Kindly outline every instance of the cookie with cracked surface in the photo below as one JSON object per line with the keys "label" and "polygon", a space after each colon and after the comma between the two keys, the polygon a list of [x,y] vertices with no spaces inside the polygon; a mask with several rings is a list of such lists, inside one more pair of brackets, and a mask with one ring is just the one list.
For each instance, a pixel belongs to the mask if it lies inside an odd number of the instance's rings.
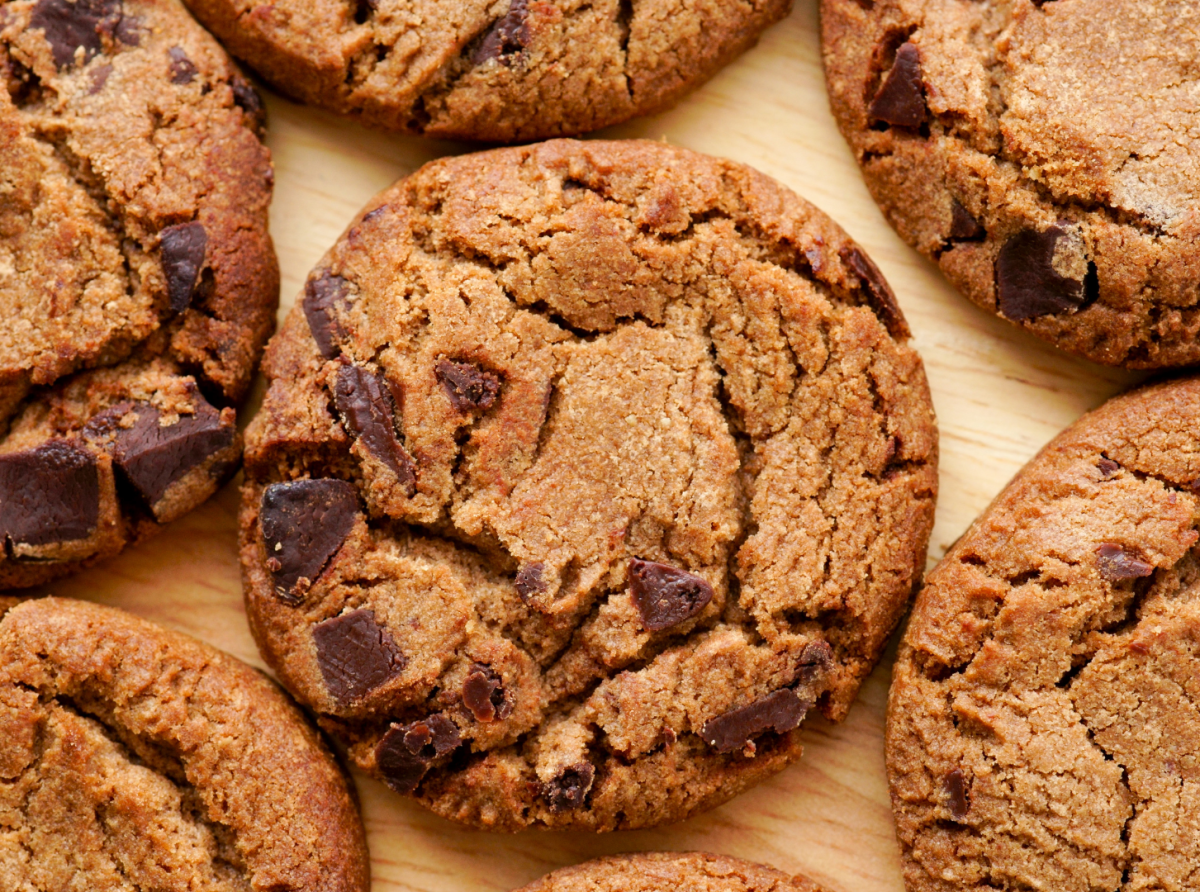
{"label": "cookie with cracked surface", "polygon": [[273,174],[269,154],[259,139],[262,108],[228,56],[175,0],[15,0],[0,5],[0,358],[0,588],[34,585],[111,554],[204,501],[236,465],[240,449],[232,407],[243,397],[271,327],[278,298],[278,269],[266,225]]}
{"label": "cookie with cracked surface", "polygon": [[1069,891],[1193,888],[1200,857],[1200,774],[1196,755],[1200,724],[1195,691],[1200,673],[1200,487],[1200,454],[1200,379],[1191,378],[1127,394],[1092,412],[1051,442],[1016,478],[931,572],[917,600],[896,667],[889,705],[887,755],[893,803],[910,892],[1042,888]]}
{"label": "cookie with cracked surface", "polygon": [[7,889],[191,889],[213,892],[284,889],[296,892],[368,892],[369,878],[365,837],[347,779],[299,710],[259,672],[203,643],[108,607],[50,597],[9,608],[0,622],[0,790],[5,832],[0,838],[0,873]]}
{"label": "cookie with cracked surface", "polygon": [[644,852],[598,859],[558,870],[523,888],[517,892],[674,892],[681,889],[691,892],[823,892],[816,884],[801,876],[791,877],[776,869],[730,857],[696,852],[682,853]]}
{"label": "cookie with cracked surface", "polygon": [[799,756],[798,725],[810,709],[840,720],[904,608],[923,563],[935,495],[936,433],[924,372],[892,293],[867,258],[828,217],[750,168],[655,143],[555,141],[434,162],[377,196],[310,276],[305,293],[268,349],[265,407],[248,428],[240,542],[249,618],[261,650],[283,680],[368,771],[447,817],[492,828],[542,826],[608,829],[665,823],[717,804]]}
{"label": "cookie with cracked surface", "polygon": [[973,302],[1071,353],[1108,365],[1141,368],[1176,367],[1200,362],[1200,78],[1195,47],[1200,44],[1200,2],[1126,0],[821,0],[823,51],[831,107],[875,198],[898,234],[926,256]]}
{"label": "cookie with cracked surface", "polygon": [[696,3],[666,0],[598,0],[586,4],[567,0],[276,0],[186,0],[193,12],[228,48],[284,93],[377,127],[438,137],[507,142],[580,134],[668,107],[755,43],[763,30],[786,15],[792,0],[706,0]]}

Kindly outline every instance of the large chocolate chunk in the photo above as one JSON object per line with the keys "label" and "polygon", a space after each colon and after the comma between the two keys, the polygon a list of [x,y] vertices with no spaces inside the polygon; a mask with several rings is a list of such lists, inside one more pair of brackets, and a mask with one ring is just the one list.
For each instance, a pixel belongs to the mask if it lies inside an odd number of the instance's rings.
{"label": "large chocolate chunk", "polygon": [[1053,263],[1058,243],[1068,235],[1067,230],[1056,225],[1042,231],[1025,230],[1011,237],[1000,250],[996,264],[996,278],[999,310],[1004,316],[1015,321],[1025,321],[1039,316],[1057,314],[1078,309],[1085,299],[1083,280],[1062,276],[1055,268]]}
{"label": "large chocolate chunk", "polygon": [[956,241],[979,241],[986,237],[986,231],[976,218],[959,202],[951,198],[951,226],[949,234],[950,239]]}
{"label": "large chocolate chunk", "polygon": [[95,456],[87,449],[69,440],[53,439],[33,449],[0,455],[0,535],[17,544],[36,546],[86,539],[97,527],[100,506],[99,475]]}
{"label": "large chocolate chunk", "polygon": [[927,121],[928,111],[924,95],[919,49],[914,43],[906,42],[898,48],[893,65],[880,87],[869,107],[870,119],[882,121],[895,126],[917,128]]}
{"label": "large chocolate chunk", "polygon": [[514,57],[522,52],[531,43],[532,33],[527,23],[528,11],[528,0],[511,0],[507,13],[492,25],[472,54],[471,61],[473,65],[479,65],[491,60],[495,59],[506,65],[511,65]]}
{"label": "large chocolate chunk", "polygon": [[288,603],[298,603],[349,534],[360,509],[355,489],[350,483],[333,479],[307,479],[286,483],[271,484],[264,492],[261,505],[260,522],[268,563],[272,573],[277,597]]}
{"label": "large chocolate chunk", "polygon": [[391,469],[410,496],[415,492],[416,466],[411,456],[398,440],[395,429],[394,406],[391,394],[382,375],[354,365],[346,365],[338,370],[335,385],[335,405],[347,429],[353,433],[372,455]]}
{"label": "large chocolate chunk", "polygon": [[790,731],[799,726],[812,703],[803,701],[789,688],[769,694],[744,707],[732,710],[705,722],[700,731],[701,737],[720,754],[742,750],[756,737],[768,731],[783,733]]}
{"label": "large chocolate chunk", "polygon": [[207,235],[204,226],[199,221],[166,227],[161,233],[162,264],[167,283],[168,296],[172,311],[179,313],[187,309],[195,293],[207,246]]}
{"label": "large chocolate chunk", "polygon": [[328,359],[334,358],[341,351],[336,342],[343,336],[336,316],[337,310],[346,304],[348,292],[348,281],[342,277],[331,274],[326,269],[318,275],[309,279],[306,285],[303,309],[314,339],[322,356]]}
{"label": "large chocolate chunk", "polygon": [[543,578],[544,564],[539,562],[521,566],[517,573],[515,580],[515,586],[522,601],[528,603],[538,595],[543,594],[546,590],[546,584]]}
{"label": "large chocolate chunk", "polygon": [[406,794],[414,791],[432,764],[450,754],[462,744],[457,726],[442,714],[435,714],[407,725],[393,725],[376,746],[376,764],[386,784],[397,792]]}
{"label": "large chocolate chunk", "polygon": [[961,769],[954,769],[943,778],[943,788],[946,795],[947,805],[954,820],[961,822],[968,815],[970,808],[970,789],[965,776]]}
{"label": "large chocolate chunk", "polygon": [[491,667],[474,663],[464,682],[462,692],[463,702],[478,722],[488,722],[505,718],[511,714],[513,706],[504,689],[502,679]]}
{"label": "large chocolate chunk", "polygon": [[714,592],[710,584],[699,576],[665,564],[635,559],[629,565],[630,592],[632,601],[640,616],[644,627],[651,631],[660,631],[671,627],[697,614],[712,600]]}
{"label": "large chocolate chunk", "polygon": [[169,48],[168,53],[170,59],[169,70],[171,77],[172,83],[179,85],[185,85],[194,80],[198,72],[195,66],[181,47],[176,46]]}
{"label": "large chocolate chunk", "polygon": [[318,664],[327,688],[340,705],[348,705],[401,673],[407,664],[407,658],[400,652],[388,630],[379,623],[373,610],[359,609],[319,623],[313,629]]}
{"label": "large chocolate chunk", "polygon": [[40,0],[34,8],[30,21],[30,29],[42,29],[50,46],[56,67],[61,69],[73,63],[77,50],[82,48],[85,63],[102,50],[101,31],[115,29],[121,18],[121,0]]}
{"label": "large chocolate chunk", "polygon": [[595,776],[595,767],[588,762],[584,761],[570,765],[551,780],[542,784],[540,792],[552,812],[559,812],[580,808],[585,804],[586,797],[594,782]]}
{"label": "large chocolate chunk", "polygon": [[1151,564],[1137,557],[1135,553],[1117,544],[1111,543],[1103,543],[1096,549],[1098,570],[1105,579],[1114,583],[1126,580],[1150,576],[1155,571]]}
{"label": "large chocolate chunk", "polygon": [[881,320],[892,338],[909,338],[911,333],[893,292],[874,263],[860,250],[854,246],[846,246],[839,250],[839,256],[843,262],[859,280],[866,297],[866,303]]}
{"label": "large chocolate chunk", "polygon": [[499,392],[501,384],[500,379],[495,375],[469,363],[456,362],[442,359],[435,364],[435,375],[446,391],[455,409],[460,412],[465,413],[474,410],[486,410],[493,405]]}

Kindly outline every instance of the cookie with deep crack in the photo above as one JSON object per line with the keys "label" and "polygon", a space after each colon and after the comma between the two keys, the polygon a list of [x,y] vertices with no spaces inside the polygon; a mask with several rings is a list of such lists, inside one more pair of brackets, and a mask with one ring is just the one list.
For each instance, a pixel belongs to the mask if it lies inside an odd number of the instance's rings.
{"label": "cookie with deep crack", "polygon": [[643,852],[597,859],[555,871],[517,892],[675,892],[682,889],[691,892],[823,892],[816,884],[801,876],[791,877],[776,869],[730,857],[696,852],[680,853]]}
{"label": "cookie with deep crack", "polygon": [[1200,76],[1195,49],[1200,43],[1200,1],[1143,3],[1139,0],[821,0],[822,30],[827,84],[834,114],[884,214],[903,238],[936,263],[951,282],[973,302],[1072,353],[1106,364],[1135,368],[1175,367],[1200,362]]}
{"label": "cookie with deep crack", "polygon": [[924,373],[893,295],[865,254],[829,219],[783,187],[748,168],[654,142],[555,142],[437,161],[377,196],[310,276],[305,293],[268,349],[269,392],[248,432],[241,532],[248,615],[261,650],[284,682],[343,741],[358,765],[443,815],[486,827],[563,826],[603,829],[661,824],[717,804],[799,756],[798,727],[809,709],[840,720],[881,651],[923,565],[935,494],[936,432]]}
{"label": "cookie with deep crack", "polygon": [[260,141],[263,107],[227,55],[176,0],[14,0],[0,6],[0,382],[0,588],[34,585],[111,554],[207,499],[235,467],[240,449],[234,415],[271,329],[278,298],[278,268],[266,227],[273,175],[269,154]]}
{"label": "cookie with deep crack", "polygon": [[210,892],[285,889],[295,892],[368,892],[369,870],[364,833],[346,777],[299,710],[258,671],[206,645],[119,611],[82,602],[49,598],[10,605],[0,624],[0,796],[5,831],[0,837],[0,871],[6,889],[195,889]]}
{"label": "cookie with deep crack", "polygon": [[599,0],[582,4],[570,0],[323,0],[186,0],[193,12],[237,56],[286,94],[377,127],[437,137],[509,142],[579,134],[666,108],[752,45],[765,28],[787,15],[792,0],[681,2],[677,0]]}
{"label": "cookie with deep crack", "polygon": [[931,572],[917,600],[896,667],[889,705],[887,755],[893,803],[909,892],[1042,888],[1069,891],[1193,888],[1200,849],[1200,779],[1195,742],[1200,731],[1196,689],[1200,671],[1200,486],[1200,379],[1192,378],[1145,389],[1112,400],[1058,436],[1026,467]]}

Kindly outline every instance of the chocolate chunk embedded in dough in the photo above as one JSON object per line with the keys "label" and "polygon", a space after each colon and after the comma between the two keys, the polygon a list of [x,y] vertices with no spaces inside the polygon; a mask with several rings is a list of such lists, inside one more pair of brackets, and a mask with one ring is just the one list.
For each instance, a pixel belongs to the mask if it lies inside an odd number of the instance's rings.
{"label": "chocolate chunk embedded in dough", "polygon": [[193,299],[206,252],[207,234],[203,225],[197,221],[165,228],[161,234],[162,264],[167,283],[168,296],[172,311],[178,313],[187,309]]}
{"label": "chocolate chunk embedded in dough", "polygon": [[915,44],[907,42],[898,48],[893,66],[884,80],[869,107],[869,114],[872,119],[882,121],[892,125],[914,128],[920,127],[928,118],[928,109],[925,101],[919,50]]}
{"label": "chocolate chunk embedded in dough", "polygon": [[85,539],[95,530],[99,515],[99,476],[95,456],[86,448],[74,442],[62,439],[52,439],[34,449],[0,455],[0,533],[15,543],[37,546]]}
{"label": "chocolate chunk embedded in dough", "polygon": [[114,28],[121,17],[121,0],[41,0],[35,7],[30,20],[30,28],[42,28],[47,41],[50,45],[56,66],[61,69],[73,63],[77,49],[83,48],[83,59],[85,63],[102,50],[101,35],[102,26],[111,23]]}
{"label": "chocolate chunk embedded in dough", "polygon": [[497,376],[472,364],[441,359],[435,366],[435,375],[442,384],[457,411],[465,413],[474,410],[486,410],[492,406],[500,390],[501,382]]}
{"label": "chocolate chunk embedded in dough", "polygon": [[639,614],[646,629],[656,631],[667,629],[699,613],[711,600],[714,593],[711,585],[699,576],[665,564],[635,559],[629,565],[630,592],[633,603]]}
{"label": "chocolate chunk embedded in dough", "polygon": [[285,602],[297,603],[350,533],[360,509],[354,487],[350,483],[332,479],[310,479],[269,485],[264,492],[261,505],[260,522],[268,564],[273,576],[276,595]]}
{"label": "chocolate chunk embedded in dough", "polygon": [[303,309],[314,339],[322,356],[328,359],[336,356],[340,351],[337,342],[340,337],[340,329],[336,316],[337,309],[344,305],[348,294],[347,280],[340,276],[332,275],[326,270],[308,280],[303,301]]}
{"label": "chocolate chunk embedded in dough", "polygon": [[541,784],[541,795],[552,811],[557,812],[578,808],[584,805],[588,793],[593,785],[595,777],[595,767],[586,761],[570,765],[550,781]]}
{"label": "chocolate chunk embedded in dough", "polygon": [[339,704],[346,705],[360,698],[402,672],[407,664],[407,658],[400,652],[388,630],[379,623],[374,612],[368,609],[358,609],[316,624],[313,630],[318,665],[328,688]]}
{"label": "chocolate chunk embedded in dough", "polygon": [[415,490],[416,466],[411,456],[397,438],[395,427],[395,411],[391,394],[382,375],[354,365],[347,365],[339,369],[335,384],[335,404],[347,428],[354,434],[370,453],[386,465],[407,489],[410,496]]}
{"label": "chocolate chunk embedded in dough", "polygon": [[1098,571],[1105,579],[1114,583],[1126,580],[1150,576],[1154,570],[1152,565],[1136,556],[1135,552],[1113,543],[1104,543],[1096,549]]}
{"label": "chocolate chunk embedded in dough", "polygon": [[769,694],[744,707],[732,710],[705,722],[701,729],[700,736],[719,753],[735,752],[743,748],[755,738],[768,731],[784,733],[798,727],[812,704],[801,700],[789,688]]}
{"label": "chocolate chunk embedded in dough", "polygon": [[504,689],[502,677],[490,667],[475,663],[464,682],[462,692],[463,702],[478,722],[489,722],[505,718],[512,713],[512,704]]}
{"label": "chocolate chunk embedded in dough", "polygon": [[1077,309],[1084,301],[1084,282],[1061,274],[1054,267],[1056,248],[1068,232],[1063,227],[1053,226],[1043,231],[1025,230],[1011,237],[1000,250],[996,264],[996,280],[999,308],[1003,315],[1014,321],[1025,321],[1039,316],[1059,314]]}
{"label": "chocolate chunk embedded in dough", "polygon": [[376,746],[376,759],[379,770],[388,786],[399,793],[410,793],[415,790],[432,763],[450,754],[460,746],[462,741],[457,726],[442,714],[435,714],[407,725],[393,725]]}

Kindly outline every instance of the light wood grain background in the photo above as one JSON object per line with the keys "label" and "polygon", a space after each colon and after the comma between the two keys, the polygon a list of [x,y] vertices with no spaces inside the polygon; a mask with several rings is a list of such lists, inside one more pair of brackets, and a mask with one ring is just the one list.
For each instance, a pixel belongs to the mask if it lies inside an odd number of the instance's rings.
{"label": "light wood grain background", "polygon": [[[1137,379],[1059,354],[1009,325],[977,310],[944,282],[935,267],[898,240],[871,200],[828,110],[820,62],[817,0],[798,0],[796,9],[750,52],[670,112],[604,131],[595,136],[652,138],[750,164],[775,177],[828,212],[868,251],[896,290],[930,377],[941,433],[941,492],[930,556],[932,564],[1028,458],[1065,425]],[[554,868],[602,854],[647,849],[700,849],[740,856],[813,877],[835,892],[899,892],[903,887],[889,810],[881,747],[892,647],[844,724],[809,723],[804,759],[771,781],[714,811],[670,829],[603,835],[531,832],[510,836],[464,830],[427,814],[373,781],[357,776],[370,843],[375,890],[511,890]],[[372,195],[434,157],[470,150],[468,146],[375,133],[269,95],[270,138],[278,176],[271,223],[283,271],[283,314],[292,304],[308,271]],[[115,605],[205,639],[249,662],[262,665],[245,623],[235,549],[236,480],[209,503],[157,537],[106,564],[45,590]]]}

